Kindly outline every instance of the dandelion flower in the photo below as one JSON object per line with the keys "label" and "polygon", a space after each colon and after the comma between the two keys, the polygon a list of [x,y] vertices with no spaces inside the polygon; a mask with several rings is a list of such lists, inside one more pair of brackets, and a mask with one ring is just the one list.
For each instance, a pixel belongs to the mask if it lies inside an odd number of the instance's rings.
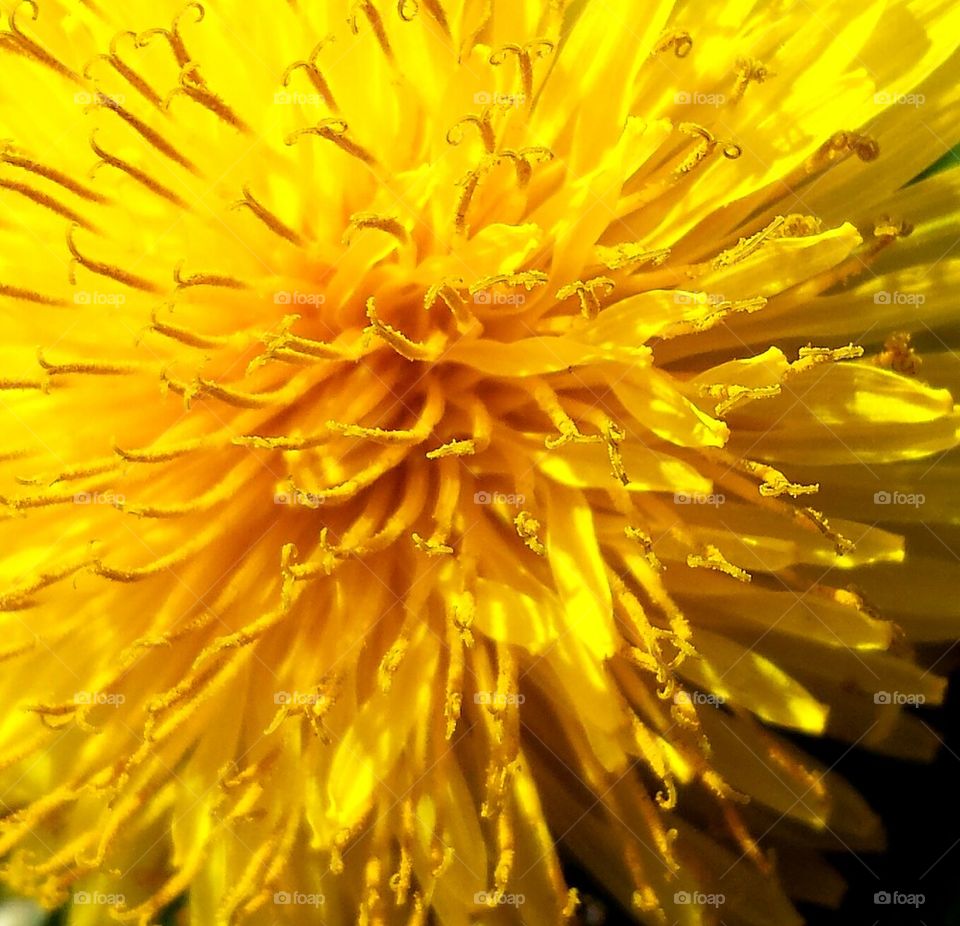
{"label": "dandelion flower", "polygon": [[958,11],[943,3],[721,3],[705,15],[696,5],[618,0],[365,0],[312,3],[4,0],[0,137],[2,611],[5,715],[0,740],[4,881],[51,909],[70,900],[70,924],[149,923],[184,896],[190,923],[560,923],[580,915],[560,859],[575,858],[644,923],[724,923],[797,923],[794,899],[834,900],[839,881],[817,854],[830,836],[855,849],[877,843],[878,822],[852,788],[798,751],[778,730],[823,733],[902,756],[929,751],[928,732],[903,710],[905,696],[937,702],[943,682],[915,664],[910,642],[957,636],[956,606],[929,593],[956,577],[920,537],[955,504],[956,369],[936,332],[955,316],[949,214],[960,188],[953,173],[906,185],[955,140]]}

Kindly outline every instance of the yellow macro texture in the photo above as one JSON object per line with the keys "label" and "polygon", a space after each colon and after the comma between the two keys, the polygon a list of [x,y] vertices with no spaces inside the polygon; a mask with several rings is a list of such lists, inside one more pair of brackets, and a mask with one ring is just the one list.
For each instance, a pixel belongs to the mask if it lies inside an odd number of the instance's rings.
{"label": "yellow macro texture", "polygon": [[717,923],[718,910],[683,897],[722,892],[725,926],[799,924],[793,900],[836,901],[842,885],[819,850],[879,846],[881,826],[855,790],[790,744],[777,729],[831,736],[898,757],[927,757],[937,743],[927,727],[877,693],[908,692],[936,705],[945,682],[915,662],[914,645],[960,638],[956,563],[928,526],[957,520],[958,368],[948,346],[956,315],[958,172],[906,185],[957,141],[959,7],[947,0],[640,2],[633,0],[204,0],[1,0],[0,63],[0,774],[2,880],[51,909],[69,903],[69,926],[153,922],[181,896],[192,926],[239,924],[561,924],[580,916],[559,857],[576,859],[644,924]]}

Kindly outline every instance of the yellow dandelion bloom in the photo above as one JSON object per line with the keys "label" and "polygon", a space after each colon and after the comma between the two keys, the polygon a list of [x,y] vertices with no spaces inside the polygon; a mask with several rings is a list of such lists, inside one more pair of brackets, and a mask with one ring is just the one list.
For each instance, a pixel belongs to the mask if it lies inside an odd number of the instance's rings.
{"label": "yellow dandelion bloom", "polygon": [[[941,0],[690,5],[669,0],[331,0],[321,3],[2,0],[0,111],[0,354],[3,720],[0,742],[3,880],[51,909],[68,901],[70,924],[149,923],[184,895],[190,924],[549,924],[575,921],[579,899],[560,862],[572,856],[644,923],[725,924],[797,924],[793,899],[833,900],[839,884],[815,850],[827,833],[856,848],[876,843],[879,825],[855,791],[788,743],[776,728],[834,736],[901,756],[928,752],[930,736],[903,706],[941,698],[943,681],[916,665],[909,642],[957,637],[956,608],[936,592],[952,577],[924,526],[956,510],[957,372],[938,330],[956,318],[952,215],[960,180],[951,172],[906,186],[956,139],[958,9]],[[902,573],[906,540],[928,535]]]}

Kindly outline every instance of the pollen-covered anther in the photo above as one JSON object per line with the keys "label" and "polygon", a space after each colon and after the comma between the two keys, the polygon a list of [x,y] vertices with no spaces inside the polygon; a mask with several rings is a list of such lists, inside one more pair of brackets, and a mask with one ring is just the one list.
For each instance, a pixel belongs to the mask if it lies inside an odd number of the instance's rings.
{"label": "pollen-covered anther", "polygon": [[906,220],[890,218],[892,217],[885,215],[879,218],[874,224],[873,234],[877,238],[881,238],[896,239],[910,236],[914,230],[914,226]]}
{"label": "pollen-covered anther", "polygon": [[273,232],[291,243],[299,246],[303,244],[302,237],[256,199],[248,187],[244,186],[242,190],[242,199],[233,204],[231,208],[235,209],[247,208]]}
{"label": "pollen-covered anther", "polygon": [[625,470],[619,445],[626,439],[626,433],[619,425],[609,420],[604,426],[603,433],[614,478],[620,483],[625,486],[629,484],[630,480]]}
{"label": "pollen-covered anther", "polygon": [[840,131],[831,136],[807,161],[805,167],[808,173],[816,172],[828,166],[853,154],[862,161],[867,162],[873,161],[879,156],[880,148],[879,143],[869,136],[847,131]]}
{"label": "pollen-covered anther", "polygon": [[314,126],[298,129],[288,135],[285,140],[286,146],[292,146],[305,136],[313,135],[332,142],[348,154],[358,159],[369,166],[376,165],[376,158],[366,149],[348,137],[349,126],[344,120],[335,118],[321,120]]}
{"label": "pollen-covered anther", "polygon": [[372,324],[369,330],[385,342],[397,353],[406,359],[412,361],[433,361],[439,357],[446,339],[442,332],[435,332],[427,343],[414,341],[380,319],[377,311],[375,297],[370,296],[367,301],[366,314]]}
{"label": "pollen-covered anther", "polygon": [[351,216],[347,227],[341,239],[341,243],[350,244],[356,231],[363,229],[374,229],[382,231],[395,237],[400,244],[406,244],[409,239],[409,234],[406,228],[397,218],[368,212],[361,212]]}
{"label": "pollen-covered anther", "polygon": [[200,2],[191,2],[186,5],[174,19],[169,29],[161,28],[156,28],[145,31],[138,36],[136,43],[138,47],[145,47],[156,37],[161,37],[167,39],[178,65],[181,69],[190,62],[190,55],[186,47],[180,31],[182,19],[189,13],[194,13],[196,25],[202,23],[205,17],[205,9]]}
{"label": "pollen-covered anther", "polygon": [[417,550],[424,553],[429,556],[451,555],[455,552],[453,547],[435,538],[424,538],[418,532],[413,532],[411,536]]}
{"label": "pollen-covered anther", "polygon": [[718,417],[723,418],[738,406],[744,403],[758,399],[773,398],[781,394],[781,388],[779,384],[757,387],[750,387],[734,384],[703,384],[698,389],[700,395],[717,400],[714,411]]}
{"label": "pollen-covered anther", "polygon": [[102,167],[109,166],[122,171],[155,194],[184,210],[189,210],[189,206],[181,197],[137,167],[105,151],[96,140],[97,129],[93,129],[90,136],[90,144],[91,148],[100,160],[92,167],[89,173],[92,178]]}
{"label": "pollen-covered anther", "polygon": [[553,42],[546,40],[538,40],[521,46],[513,43],[507,44],[492,52],[489,59],[490,65],[499,66],[504,64],[508,56],[516,56],[520,73],[521,90],[525,101],[532,106],[532,98],[534,74],[533,61],[553,53],[555,47]]}
{"label": "pollen-covered anther", "polygon": [[741,465],[745,471],[758,476],[763,480],[759,488],[759,494],[764,497],[779,497],[786,494],[794,498],[805,495],[818,493],[820,487],[819,484],[800,484],[790,482],[781,472],[766,464],[748,460],[744,460]]}
{"label": "pollen-covered anther", "polygon": [[807,507],[798,510],[795,517],[802,523],[811,524],[834,544],[836,555],[844,556],[856,549],[856,544],[832,528],[828,519],[823,513],[815,509]]}
{"label": "pollen-covered anther", "polygon": [[729,562],[715,545],[707,544],[702,553],[690,553],[686,559],[687,565],[693,568],[704,568],[724,573],[744,583],[749,583],[752,577],[743,569]]}
{"label": "pollen-covered anther", "polygon": [[800,348],[798,352],[798,360],[792,363],[784,378],[789,378],[806,372],[810,369],[824,363],[830,363],[858,359],[864,355],[864,347],[852,344],[836,349],[809,346]]}
{"label": "pollen-covered anther", "polygon": [[30,12],[30,19],[35,22],[39,19],[39,5],[33,0],[18,0],[9,15],[9,31],[0,34],[12,40],[14,47],[22,53],[40,62],[75,83],[81,83],[80,77],[72,70],[47,50],[25,35],[17,19],[21,11],[25,6]]}
{"label": "pollen-covered anther", "polygon": [[672,49],[676,57],[681,59],[687,57],[690,53],[693,47],[694,43],[693,39],[689,33],[685,31],[674,31],[666,34],[659,39],[653,48],[652,55],[656,55]]}
{"label": "pollen-covered anther", "polygon": [[94,65],[100,61],[105,61],[156,108],[162,108],[162,99],[149,83],[121,59],[118,48],[121,39],[130,38],[136,46],[137,34],[129,30],[121,30],[112,37],[109,47],[109,54],[98,54],[86,64],[83,71],[83,76],[89,80],[93,80],[92,73]]}
{"label": "pollen-covered anther", "polygon": [[388,38],[383,20],[372,0],[353,0],[348,18],[348,23],[352,32],[356,35],[360,33],[359,12],[366,17],[383,52],[388,59],[393,63],[394,55]]}
{"label": "pollen-covered anther", "polygon": [[424,308],[429,311],[439,300],[445,304],[453,316],[458,330],[462,335],[472,331],[478,334],[484,329],[482,325],[469,307],[463,293],[468,289],[465,281],[458,277],[450,277],[428,287],[424,296]]}
{"label": "pollen-covered anther", "polygon": [[524,542],[528,548],[538,555],[542,556],[546,554],[546,548],[539,538],[539,532],[542,524],[528,511],[524,510],[515,515],[514,524],[518,535]]}
{"label": "pollen-covered anther", "polygon": [[[687,155],[673,171],[674,177],[682,177],[691,172],[714,151],[721,144],[709,130],[694,123],[679,123],[677,127],[680,132],[691,137],[695,143],[693,150]],[[731,160],[735,160],[741,156],[742,150],[738,144],[728,143],[722,146],[721,151],[724,157]]]}
{"label": "pollen-covered anther", "polygon": [[750,83],[763,83],[772,75],[765,65],[755,59],[747,57],[742,57],[737,60],[736,67],[736,78],[731,98],[731,102],[735,104],[742,99]]}
{"label": "pollen-covered anther", "polygon": [[907,332],[895,332],[885,339],[883,349],[874,357],[873,362],[881,368],[892,370],[903,375],[916,376],[922,363],[922,359],[911,345],[911,334]]}
{"label": "pollen-covered anther", "polygon": [[328,83],[319,69],[318,58],[323,49],[333,40],[334,36],[327,36],[314,47],[307,59],[295,61],[286,68],[282,76],[282,85],[287,88],[294,73],[302,68],[306,73],[313,87],[323,99],[325,103],[334,113],[338,113],[339,109]]}
{"label": "pollen-covered anther", "polygon": [[78,249],[74,240],[75,231],[79,226],[75,224],[68,228],[66,235],[67,246],[73,258],[70,267],[70,282],[76,285],[75,268],[78,265],[95,274],[107,277],[130,287],[147,292],[158,293],[163,290],[160,286],[144,278],[114,266],[85,257]]}
{"label": "pollen-covered anther", "polygon": [[650,249],[639,243],[623,243],[611,247],[603,246],[597,246],[596,250],[598,259],[608,270],[619,270],[631,267],[647,265],[657,267],[663,264],[669,257],[671,252],[669,248]]}
{"label": "pollen-covered anther", "polygon": [[532,178],[534,165],[548,162],[554,159],[555,155],[550,149],[542,146],[530,146],[518,150],[504,149],[498,153],[498,158],[510,160],[515,164],[518,186],[522,189],[526,188]]}
{"label": "pollen-covered anther", "polygon": [[487,155],[492,155],[496,148],[496,139],[492,124],[493,110],[489,107],[485,107],[479,116],[471,114],[461,119],[450,128],[446,137],[448,143],[453,146],[457,146],[463,142],[465,136],[464,127],[471,124],[476,127]]}
{"label": "pollen-covered anther", "polygon": [[179,78],[179,86],[173,89],[163,101],[163,108],[168,111],[172,100],[178,96],[183,95],[203,106],[227,124],[244,134],[250,134],[250,128],[242,119],[224,100],[209,89],[199,72],[198,66],[195,62],[189,61],[182,66]]}
{"label": "pollen-covered anther", "polygon": [[559,301],[563,301],[575,295],[579,300],[581,308],[581,314],[588,319],[595,318],[601,307],[601,297],[609,295],[615,290],[616,285],[614,281],[607,277],[601,276],[585,281],[575,281],[563,287],[557,292],[556,297]]}

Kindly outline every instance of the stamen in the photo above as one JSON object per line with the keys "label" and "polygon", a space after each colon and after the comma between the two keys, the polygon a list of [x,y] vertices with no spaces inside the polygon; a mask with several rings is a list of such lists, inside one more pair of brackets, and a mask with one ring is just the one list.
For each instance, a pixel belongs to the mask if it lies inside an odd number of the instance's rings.
{"label": "stamen", "polygon": [[16,154],[11,146],[7,145],[0,152],[0,160],[12,166],[17,167],[38,175],[59,185],[78,196],[89,201],[102,204],[108,202],[108,198],[84,186],[62,172],[33,160]]}
{"label": "stamen", "polygon": [[0,180],[0,189],[5,189],[18,193],[36,204],[46,208],[55,213],[69,220],[75,225],[80,226],[91,231],[97,230],[93,225],[73,210],[59,202],[47,194],[15,181],[5,180]]}
{"label": "stamen", "polygon": [[[696,146],[674,170],[672,175],[676,178],[680,178],[691,172],[695,168],[717,148],[719,141],[705,128],[693,123],[680,123],[677,127],[680,131],[696,140]],[[739,158],[743,151],[737,144],[727,144],[722,149],[722,153],[725,158],[733,160]]]}
{"label": "stamen", "polygon": [[367,18],[382,50],[389,61],[393,62],[394,56],[382,18],[371,0],[354,0],[348,20],[349,25],[354,35],[359,34],[359,25],[357,12],[362,11]]}
{"label": "stamen", "polygon": [[25,35],[22,31],[17,21],[17,17],[23,7],[28,7],[30,11],[30,18],[35,23],[39,17],[39,5],[33,0],[19,0],[9,17],[9,24],[10,32],[5,34],[11,36],[23,52],[61,75],[78,84],[82,82],[79,76],[50,53]]}
{"label": "stamen", "polygon": [[158,109],[162,108],[162,100],[158,93],[141,77],[120,58],[117,48],[120,38],[131,37],[136,45],[137,35],[131,31],[120,31],[111,38],[109,55],[99,54],[84,67],[84,76],[89,80],[93,79],[90,73],[92,66],[96,61],[105,60],[125,79],[153,105]]}
{"label": "stamen", "polygon": [[760,84],[767,80],[772,75],[764,65],[755,59],[743,57],[737,60],[737,75],[731,100],[734,105],[742,99],[748,86],[752,82]]}
{"label": "stamen", "polygon": [[174,268],[174,279],[178,290],[196,286],[211,286],[239,290],[244,290],[249,288],[248,284],[243,281],[231,276],[201,273],[186,277],[182,275],[184,261],[180,260]]}
{"label": "stamen", "polygon": [[125,450],[115,446],[113,451],[127,462],[144,463],[166,463],[202,449],[210,448],[214,446],[208,438],[200,438],[167,447],[130,450]]}
{"label": "stamen", "polygon": [[843,556],[855,550],[855,543],[831,528],[829,521],[823,513],[811,508],[804,508],[797,511],[798,520],[805,521],[813,524],[818,531],[833,542],[838,556]]}
{"label": "stamen", "polygon": [[44,295],[31,290],[0,284],[0,296],[4,296],[37,304],[53,306],[64,306],[68,305],[67,301],[63,299]]}
{"label": "stamen", "polygon": [[576,295],[580,302],[581,313],[585,319],[594,319],[600,311],[600,295],[610,295],[617,285],[610,278],[601,276],[583,282],[578,280],[563,287],[557,292],[556,297],[559,301],[564,301],[572,296]]}
{"label": "stamen", "polygon": [[649,249],[638,243],[634,244],[625,243],[611,247],[597,246],[596,250],[598,258],[605,267],[612,270],[620,270],[628,267],[649,265],[656,268],[667,260],[671,252],[669,248]]}
{"label": "stamen", "polygon": [[273,232],[289,242],[301,247],[303,243],[301,236],[260,203],[253,195],[247,186],[242,187],[243,199],[233,205],[232,209],[248,208]]}
{"label": "stamen", "polygon": [[373,155],[357,143],[347,138],[348,124],[340,119],[324,119],[314,126],[296,130],[285,139],[285,144],[291,146],[298,142],[300,138],[309,135],[314,135],[334,143],[348,154],[357,158],[370,167],[377,163]]}
{"label": "stamen", "polygon": [[836,349],[820,348],[809,346],[799,349],[798,354],[799,359],[791,364],[783,379],[787,379],[805,372],[823,363],[830,363],[862,358],[865,348],[852,344]]}
{"label": "stamen", "polygon": [[545,285],[550,281],[547,274],[541,271],[521,271],[509,273],[501,273],[483,277],[468,288],[471,295],[487,290],[496,285],[521,286],[528,292],[532,291],[535,287]]}
{"label": "stamen", "polygon": [[472,439],[454,439],[433,450],[426,453],[426,458],[430,460],[434,460],[452,457],[468,456],[476,453],[476,445]]}
{"label": "stamen", "polygon": [[688,554],[686,561],[691,568],[705,568],[726,574],[744,583],[749,583],[752,578],[748,572],[728,562],[716,546],[707,544],[702,554],[694,553]]}
{"label": "stamen", "polygon": [[521,46],[514,44],[507,44],[496,50],[490,56],[489,61],[492,66],[499,66],[506,62],[508,54],[516,57],[520,73],[521,88],[524,100],[531,106],[533,102],[533,61],[546,56],[554,51],[555,47],[553,43],[547,40],[537,40]]}
{"label": "stamen", "polygon": [[728,413],[741,404],[758,399],[773,398],[781,394],[781,385],[774,385],[758,387],[747,387],[738,385],[718,384],[708,384],[700,386],[698,394],[718,400],[713,413],[723,419]]}
{"label": "stamen", "polygon": [[604,438],[607,444],[608,454],[614,477],[624,486],[629,485],[630,480],[625,471],[619,445],[626,437],[625,431],[613,422],[609,420],[604,427]]}
{"label": "stamen", "polygon": [[188,62],[182,67],[179,79],[179,86],[170,92],[164,101],[163,108],[169,110],[170,103],[177,95],[184,95],[206,108],[231,127],[244,134],[251,135],[251,129],[229,106],[225,101],[207,88],[204,79],[199,75],[198,66],[195,62]]}
{"label": "stamen", "polygon": [[817,172],[829,166],[833,163],[847,158],[851,153],[856,155],[861,161],[868,162],[875,160],[879,155],[880,148],[876,140],[868,136],[846,131],[841,131],[836,133],[811,156],[807,160],[804,166],[807,173]]}
{"label": "stamen", "polygon": [[495,153],[496,140],[492,124],[492,111],[489,107],[485,107],[479,116],[475,115],[469,115],[458,121],[448,132],[446,138],[448,143],[454,146],[461,144],[464,138],[463,126],[468,125],[474,125],[478,130],[486,152],[489,156]]}
{"label": "stamen", "polygon": [[911,345],[911,334],[907,332],[896,332],[886,338],[883,349],[873,360],[876,365],[884,369],[889,369],[906,376],[917,376],[922,360]]}
{"label": "stamen", "polygon": [[179,67],[183,68],[190,60],[190,55],[186,48],[180,33],[180,21],[185,14],[192,11],[196,16],[196,24],[203,22],[205,15],[205,8],[199,2],[193,2],[186,5],[182,11],[176,16],[169,30],[160,28],[148,30],[140,35],[137,39],[137,47],[145,47],[154,36],[161,36],[167,39],[173,52]]}
{"label": "stamen", "polygon": [[189,210],[189,205],[175,193],[151,177],[140,169],[103,150],[96,141],[96,128],[90,135],[90,144],[93,151],[101,160],[91,169],[91,175],[104,166],[111,166],[124,172],[151,191],[184,210]]}
{"label": "stamen", "polygon": [[387,343],[396,353],[408,360],[430,362],[434,361],[442,354],[442,347],[446,340],[445,336],[439,332],[435,333],[427,343],[416,342],[408,338],[396,329],[382,322],[377,314],[375,298],[371,296],[368,300],[366,313],[372,324],[374,333]]}
{"label": "stamen", "polygon": [[546,548],[538,536],[541,526],[540,522],[528,511],[523,510],[515,517],[514,522],[518,535],[530,550],[540,556],[546,556]]}
{"label": "stamen", "polygon": [[45,359],[42,348],[37,348],[37,356],[39,365],[50,375],[65,374],[123,375],[140,372],[150,367],[136,363],[119,363],[85,362],[81,361],[56,364],[50,362]]}
{"label": "stamen", "polygon": [[328,83],[320,71],[317,62],[318,56],[325,46],[335,39],[331,35],[320,41],[314,48],[306,60],[297,61],[287,67],[282,77],[282,83],[284,87],[288,87],[291,76],[297,69],[304,68],[313,86],[322,97],[326,105],[335,113],[339,113],[339,109]]}
{"label": "stamen", "polygon": [[759,487],[759,494],[764,497],[779,497],[785,493],[795,499],[801,495],[814,494],[819,491],[819,484],[799,484],[790,482],[782,473],[769,465],[749,460],[742,460],[741,465],[746,472],[762,477],[763,482]]}
{"label": "stamen", "polygon": [[693,40],[689,33],[684,31],[676,31],[665,35],[657,42],[652,53],[654,55],[661,53],[670,49],[674,51],[675,56],[682,59],[688,56],[693,46]]}
{"label": "stamen", "polygon": [[470,309],[460,290],[465,289],[466,285],[462,278],[448,278],[429,287],[424,295],[424,306],[428,311],[440,298],[452,313],[458,331],[462,334],[466,334],[472,331],[479,335],[482,331],[482,325]]}
{"label": "stamen", "polygon": [[98,94],[96,100],[96,104],[114,112],[146,141],[166,157],[178,164],[196,176],[200,176],[200,172],[195,165],[168,142],[157,132],[122,106],[113,98]]}
{"label": "stamen", "polygon": [[663,571],[664,567],[654,552],[654,544],[652,539],[649,534],[637,528],[628,525],[624,530],[627,537],[639,543],[643,549],[644,555],[652,569],[658,572]]}
{"label": "stamen", "polygon": [[506,159],[514,161],[519,189],[524,189],[528,186],[531,179],[534,165],[552,161],[555,157],[554,153],[548,148],[541,146],[532,146],[517,150],[505,149],[499,152],[498,159]]}
{"label": "stamen", "polygon": [[[132,288],[151,293],[158,293],[162,291],[161,287],[144,278],[135,275],[117,267],[88,259],[79,252],[74,242],[74,235],[78,225],[73,225],[67,230],[66,239],[67,245],[73,257],[73,263],[78,264],[91,272],[114,280]],[[75,275],[71,265],[71,282],[76,284]]]}
{"label": "stamen", "polygon": [[398,219],[369,212],[361,212],[351,216],[341,240],[342,244],[349,245],[354,232],[361,229],[375,229],[380,230],[395,237],[401,245],[406,244],[409,239],[408,231]]}

